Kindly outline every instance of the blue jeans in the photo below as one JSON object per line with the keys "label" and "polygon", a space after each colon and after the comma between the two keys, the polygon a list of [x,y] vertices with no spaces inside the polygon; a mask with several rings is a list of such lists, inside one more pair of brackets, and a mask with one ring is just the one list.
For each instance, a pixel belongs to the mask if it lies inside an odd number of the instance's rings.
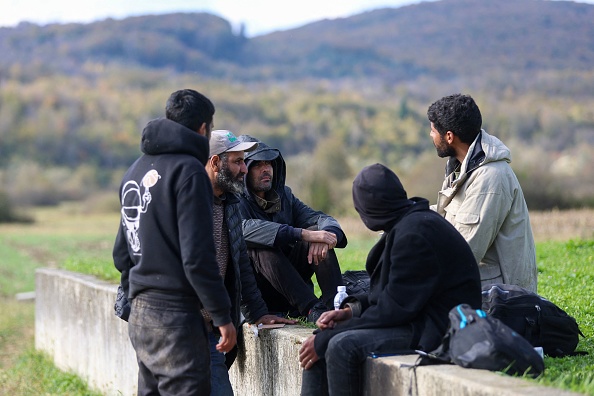
{"label": "blue jeans", "polygon": [[227,366],[225,364],[225,354],[222,353],[216,350],[216,346],[220,337],[211,332],[208,333],[210,348],[210,357],[211,361],[210,365],[211,373],[211,396],[233,396],[233,390],[229,378]]}
{"label": "blue jeans", "polygon": [[199,395],[210,394],[210,356],[206,329],[197,298],[180,299],[173,301],[164,299],[155,293],[143,293],[132,300],[128,329],[130,339],[136,353],[139,368],[138,381],[138,395],[147,396]]}
{"label": "blue jeans", "polygon": [[331,395],[350,396],[361,395],[363,391],[362,370],[364,362],[372,352],[379,354],[390,354],[409,353],[412,339],[412,330],[410,326],[402,326],[393,328],[349,330],[337,334],[330,340],[325,355],[308,370],[303,370],[301,396],[314,395]]}

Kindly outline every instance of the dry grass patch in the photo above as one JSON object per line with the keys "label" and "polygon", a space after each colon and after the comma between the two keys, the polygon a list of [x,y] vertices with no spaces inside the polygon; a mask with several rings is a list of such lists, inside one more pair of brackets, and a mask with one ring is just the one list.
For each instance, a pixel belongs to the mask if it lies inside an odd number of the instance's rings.
{"label": "dry grass patch", "polygon": [[[536,242],[549,241],[566,241],[572,239],[582,239],[589,240],[594,239],[594,209],[575,209],[561,211],[557,210],[530,212],[530,219],[534,236]],[[350,218],[340,218],[339,222],[349,239],[362,239],[373,238],[378,234],[367,229],[359,218],[348,217]]]}
{"label": "dry grass patch", "polygon": [[530,219],[533,231],[534,237],[537,242],[544,241],[566,241],[572,239],[580,239],[589,240],[594,239],[594,209],[574,209],[561,211],[557,210],[537,212],[530,212]]}

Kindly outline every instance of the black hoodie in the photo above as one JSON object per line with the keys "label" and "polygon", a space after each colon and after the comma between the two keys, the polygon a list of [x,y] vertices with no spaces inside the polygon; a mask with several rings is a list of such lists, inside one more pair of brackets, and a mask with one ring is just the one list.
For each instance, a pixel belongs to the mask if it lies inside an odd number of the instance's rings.
{"label": "black hoodie", "polygon": [[209,312],[216,327],[230,323],[230,301],[216,262],[213,236],[212,209],[213,194],[210,180],[204,168],[209,152],[208,140],[196,132],[168,119],[161,118],[149,122],[143,131],[141,149],[144,154],[128,170],[124,176],[120,190],[122,213],[121,223],[114,247],[113,257],[116,268],[122,273],[122,286],[130,299],[145,291],[155,292],[167,299],[196,297]]}

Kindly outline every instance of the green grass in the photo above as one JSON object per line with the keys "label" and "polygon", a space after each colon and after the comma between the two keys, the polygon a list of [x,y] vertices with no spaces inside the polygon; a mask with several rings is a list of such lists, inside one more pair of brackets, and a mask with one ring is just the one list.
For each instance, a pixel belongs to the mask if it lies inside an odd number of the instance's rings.
{"label": "green grass", "polygon": [[[2,314],[0,316],[0,374],[2,369],[15,363],[19,352],[30,346],[34,331],[32,325],[34,322],[34,303],[30,301],[26,302],[21,302],[11,299],[0,297],[0,305]],[[1,391],[0,394],[6,394]]]}
{"label": "green grass", "polygon": [[[54,367],[49,359],[33,350],[34,306],[32,302],[17,302],[11,297],[16,293],[34,290],[34,270],[38,267],[59,267],[96,276],[102,279],[117,283],[120,275],[113,267],[111,251],[119,219],[116,215],[82,216],[78,219],[48,211],[41,213],[41,220],[32,225],[0,225],[0,394],[23,395],[39,394],[54,395],[93,395],[80,380],[73,375],[61,372]],[[594,395],[594,297],[594,241],[572,240],[565,242],[540,242],[536,245],[539,274],[539,294],[554,302],[575,318],[586,338],[581,340],[577,350],[588,351],[589,355],[560,358],[545,358],[545,374],[534,381],[546,385],[591,395]],[[347,247],[336,251],[343,271],[364,269],[367,254],[379,237],[366,237],[357,239],[351,238]]]}
{"label": "green grass", "polygon": [[93,258],[75,258],[71,257],[65,261],[61,267],[67,270],[95,276],[98,278],[117,284],[120,280],[120,273],[114,266],[111,260],[107,261],[103,259]]}
{"label": "green grass", "polygon": [[0,319],[0,394],[17,396],[44,395],[93,396],[101,395],[88,389],[87,384],[74,374],[62,372],[55,367],[49,357],[42,353],[34,350],[33,340],[34,328],[34,305],[32,301],[21,302],[1,296],[0,301],[1,312]]}
{"label": "green grass", "polygon": [[368,252],[379,239],[379,237],[373,239],[367,238],[359,240],[349,240],[348,245],[343,249],[335,249],[342,271],[353,270],[364,270]]}
{"label": "green grass", "polygon": [[[7,370],[0,371],[0,389],[4,394],[11,395],[57,395],[80,396],[100,396],[100,393],[89,390],[85,382],[76,375],[60,371],[53,365],[51,360],[48,356],[33,349],[29,348],[21,355],[16,364]],[[27,372],[27,376],[22,374]]]}
{"label": "green grass", "polygon": [[588,355],[559,358],[545,358],[545,374],[537,382],[547,385],[587,394],[594,395],[594,330],[594,241],[572,241],[566,242],[550,242],[537,244],[537,259],[539,272],[538,287],[539,294],[555,303],[576,319],[582,331],[586,337],[580,340],[577,350],[588,352]]}
{"label": "green grass", "polygon": [[33,291],[35,286],[35,269],[41,267],[58,267],[69,266],[81,268],[85,267],[85,272],[105,277],[110,274],[111,249],[118,223],[117,216],[107,215],[73,216],[69,208],[43,209],[35,213],[36,224],[0,224],[0,394],[15,396],[46,395],[89,396],[101,395],[90,390],[85,382],[75,375],[58,370],[49,357],[34,349],[34,301],[18,301],[13,297],[16,293]]}
{"label": "green grass", "polygon": [[13,295],[18,292],[34,290],[34,275],[35,268],[39,266],[37,262],[13,247],[10,242],[3,238],[0,241],[0,295]]}

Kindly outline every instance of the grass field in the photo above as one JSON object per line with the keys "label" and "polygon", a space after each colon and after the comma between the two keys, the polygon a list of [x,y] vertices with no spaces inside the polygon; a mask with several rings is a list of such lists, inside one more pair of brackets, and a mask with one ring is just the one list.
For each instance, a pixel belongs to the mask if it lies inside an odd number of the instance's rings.
{"label": "grass field", "polygon": [[[58,267],[91,274],[117,283],[119,275],[111,263],[111,249],[119,219],[114,213],[87,213],[83,207],[75,205],[64,205],[57,208],[38,209],[33,214],[36,221],[32,224],[0,224],[0,394],[21,396],[42,394],[79,396],[94,395],[76,376],[56,370],[50,359],[34,350],[34,305],[32,301],[17,301],[14,296],[18,293],[34,291],[34,270],[40,267]],[[587,351],[590,355],[545,360],[546,372],[538,381],[548,385],[594,395],[594,298],[594,210],[536,213],[530,214],[537,246],[539,277],[539,293],[556,303],[577,319],[586,337],[577,349]],[[349,237],[348,248],[336,250],[343,270],[363,269],[367,253],[379,236],[365,229],[359,219],[340,219],[341,224]]]}

